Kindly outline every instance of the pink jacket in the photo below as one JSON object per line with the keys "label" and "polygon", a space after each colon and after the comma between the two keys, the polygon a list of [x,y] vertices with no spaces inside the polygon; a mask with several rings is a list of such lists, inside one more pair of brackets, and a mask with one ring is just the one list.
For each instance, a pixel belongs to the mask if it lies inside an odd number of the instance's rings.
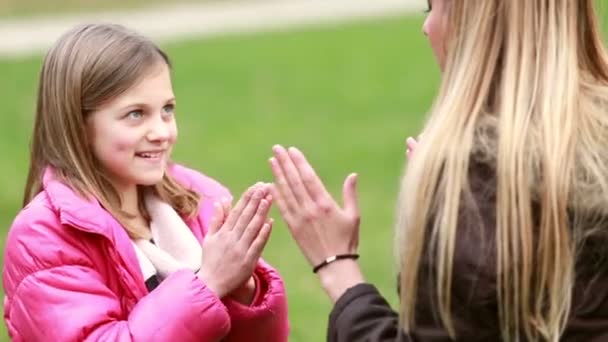
{"label": "pink jacket", "polygon": [[[173,273],[151,292],[147,290],[134,249],[127,234],[115,219],[95,201],[85,201],[64,184],[56,180],[47,171],[43,183],[44,189],[17,216],[8,235],[4,258],[3,283],[5,291],[4,316],[10,336],[16,341],[215,341],[286,341],[288,334],[287,306],[284,286],[279,274],[267,263],[260,261],[255,271],[261,290],[252,306],[246,306],[229,299],[220,300],[191,271],[185,270]],[[186,222],[200,242],[203,238],[212,212],[212,200],[230,196],[229,192],[215,181],[197,172],[175,164],[170,171],[177,181],[202,195],[198,216]]]}

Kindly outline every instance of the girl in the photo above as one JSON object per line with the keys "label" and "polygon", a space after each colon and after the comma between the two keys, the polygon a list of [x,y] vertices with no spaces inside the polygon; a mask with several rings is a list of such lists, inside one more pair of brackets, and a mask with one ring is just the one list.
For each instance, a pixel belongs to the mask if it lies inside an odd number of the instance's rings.
{"label": "girl", "polygon": [[5,319],[11,339],[20,341],[286,341],[288,329],[285,291],[279,274],[259,258],[271,231],[272,220],[267,218],[272,199],[265,184],[256,184],[246,191],[231,211],[229,205],[230,193],[217,182],[195,171],[170,162],[171,151],[176,139],[175,104],[168,56],[150,41],[120,26],[93,24],[77,27],[64,35],[48,52],[41,72],[36,116],[31,149],[31,162],[24,198],[24,207],[15,219],[8,236],[4,261]]}
{"label": "girl", "polygon": [[398,210],[397,237],[400,307],[395,313],[374,287],[366,282],[356,261],[359,221],[354,176],[349,176],[344,183],[344,207],[337,206],[300,151],[276,146],[271,164],[276,180],[275,199],[295,239],[318,275],[325,290],[335,304],[329,320],[328,341],[608,341],[608,69],[608,62],[592,0],[481,0],[431,0],[424,29],[443,72],[442,85],[426,125],[421,145],[410,139],[407,143],[411,159],[403,181]]}

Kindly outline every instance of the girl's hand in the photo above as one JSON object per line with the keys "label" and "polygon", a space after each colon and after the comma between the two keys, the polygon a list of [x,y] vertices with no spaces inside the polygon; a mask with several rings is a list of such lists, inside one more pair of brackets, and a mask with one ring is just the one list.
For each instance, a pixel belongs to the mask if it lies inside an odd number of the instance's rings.
{"label": "girl's hand", "polygon": [[271,233],[272,221],[267,218],[272,199],[269,193],[270,186],[266,184],[256,184],[248,189],[242,196],[234,208],[226,216],[225,209],[230,207],[223,203],[214,203],[214,215],[202,244],[203,257],[201,269],[198,273],[199,278],[213,291],[221,298],[247,283],[246,282],[251,276]]}

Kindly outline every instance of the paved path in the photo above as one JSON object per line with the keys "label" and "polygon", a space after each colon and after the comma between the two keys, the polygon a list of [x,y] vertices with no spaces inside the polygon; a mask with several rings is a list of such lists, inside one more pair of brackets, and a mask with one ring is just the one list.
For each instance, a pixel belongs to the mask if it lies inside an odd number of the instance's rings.
{"label": "paved path", "polygon": [[157,41],[181,39],[192,37],[202,37],[212,35],[272,30],[366,18],[397,15],[422,9],[426,1],[420,0],[236,0],[235,1],[195,4],[184,4],[150,8],[133,12],[107,12],[66,17],[56,17],[0,21],[0,56],[21,56],[35,54],[45,50],[65,31],[78,23],[92,21],[114,22],[126,25]]}

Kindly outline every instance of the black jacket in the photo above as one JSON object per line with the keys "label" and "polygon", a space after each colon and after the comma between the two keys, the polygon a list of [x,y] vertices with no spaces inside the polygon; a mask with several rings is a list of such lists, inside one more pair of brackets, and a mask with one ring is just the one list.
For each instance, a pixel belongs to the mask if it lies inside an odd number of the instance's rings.
{"label": "black jacket", "polygon": [[[501,341],[500,335],[496,289],[495,206],[495,176],[491,169],[480,164],[473,164],[469,177],[472,197],[464,199],[459,222],[459,229],[454,258],[454,273],[452,293],[452,315],[458,341]],[[434,288],[430,277],[432,266],[429,258],[425,256],[422,260],[419,289],[416,308],[416,324],[410,335],[406,336],[398,326],[398,316],[372,284],[361,284],[349,289],[337,302],[330,315],[327,340],[332,342],[419,341],[451,341],[446,331],[443,327],[434,308]],[[608,341],[608,248],[607,232],[588,236],[582,244],[576,267],[577,277],[575,282],[571,312],[561,341],[577,341],[604,342]]]}

